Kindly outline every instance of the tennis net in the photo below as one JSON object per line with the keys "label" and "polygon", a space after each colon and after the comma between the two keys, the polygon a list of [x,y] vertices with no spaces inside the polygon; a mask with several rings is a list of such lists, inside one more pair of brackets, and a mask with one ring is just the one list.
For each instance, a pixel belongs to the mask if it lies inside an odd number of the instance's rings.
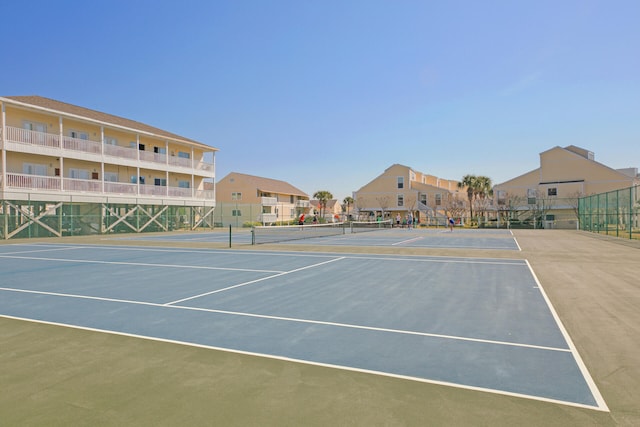
{"label": "tennis net", "polygon": [[252,228],[252,244],[274,243],[294,240],[298,240],[319,237],[338,235],[346,233],[344,223],[338,223],[301,225],[281,226],[256,226]]}
{"label": "tennis net", "polygon": [[376,231],[384,229],[388,229],[392,228],[392,224],[391,220],[386,220],[382,221],[354,221],[350,223],[351,233],[355,233],[372,231]]}

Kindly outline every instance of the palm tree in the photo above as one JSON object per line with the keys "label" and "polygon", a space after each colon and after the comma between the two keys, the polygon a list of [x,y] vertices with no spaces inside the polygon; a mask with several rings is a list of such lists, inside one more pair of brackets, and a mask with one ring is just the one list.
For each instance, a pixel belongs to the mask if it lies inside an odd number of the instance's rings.
{"label": "palm tree", "polygon": [[318,200],[320,208],[320,217],[322,218],[324,217],[323,213],[326,208],[327,201],[333,199],[333,194],[328,191],[321,190],[314,193],[313,197]]}
{"label": "palm tree", "polygon": [[473,217],[473,200],[476,193],[475,191],[477,179],[476,175],[465,175],[462,179],[458,184],[458,188],[462,189],[466,187],[466,189],[469,201],[470,213],[470,219],[474,218]]}
{"label": "palm tree", "polygon": [[480,201],[480,207],[482,211],[486,210],[487,206],[485,202],[493,196],[493,191],[491,178],[484,176],[477,176],[476,179],[474,191],[475,193],[475,198]]}
{"label": "palm tree", "polygon": [[354,204],[354,200],[352,197],[348,196],[343,199],[343,205],[346,206],[346,217],[348,220],[349,216],[349,207]]}

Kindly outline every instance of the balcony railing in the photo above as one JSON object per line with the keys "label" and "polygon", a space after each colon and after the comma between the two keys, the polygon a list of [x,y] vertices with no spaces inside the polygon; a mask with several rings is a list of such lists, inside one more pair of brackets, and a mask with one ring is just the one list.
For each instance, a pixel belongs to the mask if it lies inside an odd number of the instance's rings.
{"label": "balcony railing", "polygon": [[60,142],[59,135],[55,134],[51,134],[43,132],[39,132],[18,128],[7,126],[6,129],[6,140],[10,142],[14,142],[45,147],[56,148],[60,148]]}
{"label": "balcony railing", "polygon": [[7,188],[18,189],[25,189],[45,191],[53,193],[78,192],[97,194],[115,194],[135,196],[138,195],[149,196],[172,197],[184,199],[207,200],[213,200],[215,192],[206,190],[197,190],[192,193],[192,189],[188,188],[160,186],[113,182],[97,180],[91,180],[55,177],[23,174],[7,173],[7,180],[6,184]]}
{"label": "balcony railing", "polygon": [[301,208],[306,208],[310,207],[310,201],[308,200],[297,200],[295,204],[296,207]]}
{"label": "balcony railing", "polygon": [[63,178],[63,185],[64,191],[83,192],[102,192],[102,182],[98,180],[87,180],[81,179]]}
{"label": "balcony railing", "polygon": [[261,197],[261,204],[264,206],[273,206],[277,205],[277,198],[275,197]]}
{"label": "balcony railing", "polygon": [[104,154],[113,157],[131,159],[137,159],[138,154],[138,150],[132,148],[119,146],[115,145],[105,144],[103,148],[104,150]]}
{"label": "balcony railing", "polygon": [[7,187],[26,189],[61,191],[61,181],[59,177],[55,177],[21,174],[17,174],[7,173]]}
{"label": "balcony railing", "polygon": [[63,138],[63,143],[64,149],[95,154],[101,154],[101,145],[99,142],[76,138],[65,136]]}
{"label": "balcony railing", "polygon": [[[6,142],[36,146],[55,149],[61,149],[97,155],[103,154],[110,157],[128,159],[158,164],[167,164],[178,167],[210,172],[214,172],[214,164],[200,161],[193,162],[192,159],[176,156],[169,157],[165,154],[146,151],[141,151],[136,148],[106,144],[100,142],[66,136],[62,136],[62,142],[59,134],[54,134],[23,129],[21,128],[6,126]],[[102,161],[99,157],[95,161]]]}

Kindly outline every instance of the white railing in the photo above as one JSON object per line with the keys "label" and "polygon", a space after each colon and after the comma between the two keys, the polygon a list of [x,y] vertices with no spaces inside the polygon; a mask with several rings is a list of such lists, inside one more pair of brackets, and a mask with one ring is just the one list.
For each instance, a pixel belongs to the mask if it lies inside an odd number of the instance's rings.
{"label": "white railing", "polygon": [[277,220],[277,214],[271,214],[266,213],[258,215],[257,220],[258,222],[267,223],[275,223]]}
{"label": "white railing", "polygon": [[192,197],[192,189],[190,188],[174,187],[168,187],[168,196],[172,197],[187,198]]}
{"label": "white railing", "polygon": [[98,180],[88,180],[68,178],[63,178],[63,185],[64,191],[85,192],[95,192],[99,193],[102,192],[102,182]]}
{"label": "white railing", "polygon": [[121,158],[134,159],[138,159],[138,150],[133,148],[107,144],[104,144],[104,154],[109,156]]}
{"label": "white railing", "polygon": [[104,182],[105,193],[134,195],[137,194],[137,188],[138,188],[137,184],[126,183],[112,182],[106,181],[108,182]]}
{"label": "white railing", "polygon": [[275,197],[261,197],[261,204],[264,206],[273,206],[277,205],[277,198]]}
{"label": "white railing", "polygon": [[140,160],[156,163],[166,164],[166,155],[153,152],[141,151],[139,152]]}
{"label": "white railing", "polygon": [[165,186],[147,185],[142,185],[142,183],[139,187],[139,191],[140,195],[162,196],[166,196],[167,194],[167,187]]}
{"label": "white railing", "polygon": [[310,207],[310,201],[308,200],[297,200],[295,206],[299,208],[306,208]]}
{"label": "white railing", "polygon": [[192,163],[191,159],[180,157],[175,156],[171,156],[170,158],[169,156],[169,164],[175,166],[185,167],[190,168],[192,167]]}
{"label": "white railing", "polygon": [[23,174],[7,173],[7,187],[27,189],[32,189],[51,190],[60,191],[61,187],[61,181],[59,177],[53,177],[34,175]]}
{"label": "white railing", "polygon": [[98,142],[82,139],[65,136],[63,138],[63,145],[64,149],[70,150],[90,153],[97,154],[101,154],[101,144]]}
{"label": "white railing", "polygon": [[6,141],[10,142],[34,145],[45,147],[60,148],[60,140],[59,135],[42,132],[33,131],[9,126],[6,126],[7,133],[6,134]]}
{"label": "white railing", "polygon": [[202,200],[213,200],[214,198],[214,191],[210,190],[196,190],[194,196],[195,199]]}
{"label": "white railing", "polygon": [[212,172],[214,171],[214,164],[212,163],[199,162],[196,166],[196,169],[205,171]]}

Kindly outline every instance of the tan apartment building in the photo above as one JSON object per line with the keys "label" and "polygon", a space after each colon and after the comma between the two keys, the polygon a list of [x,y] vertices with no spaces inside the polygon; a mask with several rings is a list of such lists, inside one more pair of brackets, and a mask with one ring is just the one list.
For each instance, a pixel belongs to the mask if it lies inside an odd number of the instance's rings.
{"label": "tan apartment building", "polygon": [[38,96],[0,96],[1,115],[0,140],[1,157],[0,194],[0,233],[2,238],[58,236],[72,234],[99,234],[117,232],[165,231],[176,228],[212,227],[215,204],[215,156],[216,148],[136,121]]}
{"label": "tan apartment building", "polygon": [[314,199],[310,201],[313,213],[317,213],[318,217],[323,216],[325,221],[330,222],[337,222],[344,221],[345,212],[343,214],[342,206],[337,199],[331,199],[326,201],[326,207],[320,207],[320,200]]}
{"label": "tan apartment building", "polygon": [[308,213],[310,206],[309,195],[292,185],[283,181],[234,172],[231,172],[216,183],[216,192],[218,204],[216,211],[215,220],[217,225],[239,227],[251,223],[260,223],[267,225],[293,222],[303,213]]}
{"label": "tan apartment building", "polygon": [[444,225],[448,216],[463,217],[466,210],[465,204],[466,190],[458,188],[458,181],[443,179],[417,171],[407,166],[395,164],[388,168],[380,175],[356,191],[353,195],[356,215],[359,220],[370,220],[378,218],[394,220],[399,215],[404,221],[410,213],[415,220],[423,224],[434,224]]}
{"label": "tan apartment building", "polygon": [[526,223],[537,228],[577,228],[578,203],[579,197],[632,187],[640,184],[637,167],[622,169],[614,169],[595,161],[594,153],[585,149],[571,145],[563,148],[557,146],[540,153],[540,167],[503,183],[494,186],[494,206],[498,213],[499,221],[509,221],[511,226],[521,223]]}

